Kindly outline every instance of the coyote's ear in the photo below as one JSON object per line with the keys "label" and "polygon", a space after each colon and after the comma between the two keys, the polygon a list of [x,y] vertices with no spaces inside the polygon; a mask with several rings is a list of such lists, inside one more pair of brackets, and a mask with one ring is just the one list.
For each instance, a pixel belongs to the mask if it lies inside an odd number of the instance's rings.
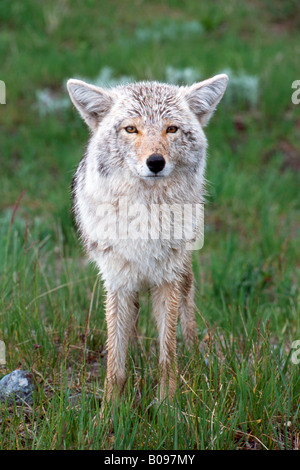
{"label": "coyote's ear", "polygon": [[99,123],[109,111],[113,103],[113,99],[111,95],[108,91],[86,83],[80,80],[70,79],[67,83],[68,92],[73,103],[78,110],[80,114],[92,131],[96,129]]}
{"label": "coyote's ear", "polygon": [[191,110],[196,114],[202,126],[205,126],[208,122],[214,111],[217,105],[220,101],[226,89],[228,81],[228,76],[224,74],[219,74],[207,80],[194,84],[187,89],[185,97]]}

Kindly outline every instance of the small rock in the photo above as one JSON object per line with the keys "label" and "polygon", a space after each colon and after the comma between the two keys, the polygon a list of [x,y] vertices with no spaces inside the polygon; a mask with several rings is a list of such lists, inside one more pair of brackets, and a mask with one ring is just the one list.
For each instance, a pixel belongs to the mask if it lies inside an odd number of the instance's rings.
{"label": "small rock", "polygon": [[13,404],[14,402],[17,404],[28,403],[32,403],[32,394],[35,388],[32,375],[30,372],[22,370],[14,370],[9,374],[5,375],[0,381],[0,401],[5,402],[5,401],[9,404]]}

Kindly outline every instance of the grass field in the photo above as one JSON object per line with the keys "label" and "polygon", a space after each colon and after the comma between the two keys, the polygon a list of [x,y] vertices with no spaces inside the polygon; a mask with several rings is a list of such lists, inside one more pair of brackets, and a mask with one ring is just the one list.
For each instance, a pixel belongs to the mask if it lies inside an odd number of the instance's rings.
{"label": "grass field", "polygon": [[[300,365],[292,361],[292,343],[300,338],[300,275],[299,191],[300,175],[300,107],[291,102],[293,80],[300,79],[300,15],[298,1],[258,0],[253,2],[229,1],[195,1],[92,0],[18,1],[2,0],[0,4],[0,79],[6,83],[6,105],[0,105],[0,192],[0,338],[6,344],[6,365],[0,368],[0,377],[17,368],[31,370],[38,385],[33,404],[21,406],[0,404],[0,449],[300,449]],[[158,340],[148,296],[143,296],[139,326],[139,345],[131,350],[128,363],[129,378],[124,395],[114,412],[114,429],[98,419],[106,367],[104,304],[104,291],[94,266],[88,265],[77,237],[71,213],[70,182],[88,137],[88,131],[73,108],[69,104],[64,82],[71,77],[85,77],[91,81],[112,84],[119,80],[153,79],[186,82],[203,79],[225,70],[229,71],[231,83],[228,93],[209,125],[208,196],[205,213],[205,240],[203,249],[195,252],[193,262],[197,285],[197,318],[200,348],[191,353],[186,350],[178,328],[179,378],[175,402],[152,406],[158,379]]]}

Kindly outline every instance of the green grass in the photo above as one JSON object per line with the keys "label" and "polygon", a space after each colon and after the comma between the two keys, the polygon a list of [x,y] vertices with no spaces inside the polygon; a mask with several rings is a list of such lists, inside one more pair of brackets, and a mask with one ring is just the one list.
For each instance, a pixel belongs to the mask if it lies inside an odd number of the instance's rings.
{"label": "green grass", "polygon": [[[231,0],[220,8],[217,2],[141,1],[71,1],[2,1],[0,6],[1,28],[0,32],[1,78],[7,85],[7,105],[0,105],[1,146],[0,161],[0,339],[6,343],[7,364],[1,368],[0,377],[19,367],[32,371],[38,385],[32,406],[0,406],[0,449],[299,449],[300,429],[300,366],[291,362],[291,343],[300,338],[299,310],[300,306],[299,281],[300,252],[299,217],[300,108],[291,103],[291,83],[299,77],[299,17],[294,0],[285,2],[261,0],[252,4]],[[258,78],[259,99],[253,106],[247,99],[223,101],[209,125],[208,200],[205,215],[205,240],[203,250],[194,253],[193,263],[197,287],[197,318],[200,346],[198,351],[187,352],[178,328],[178,389],[173,403],[153,404],[158,380],[158,340],[148,296],[142,297],[138,344],[131,348],[128,363],[128,381],[124,394],[114,411],[114,427],[98,419],[106,369],[104,303],[104,291],[93,266],[88,265],[78,240],[71,214],[70,185],[73,172],[83,152],[89,134],[73,108],[41,115],[37,108],[36,91],[48,88],[61,97],[67,96],[62,84],[72,76],[96,77],[105,66],[111,67],[115,77],[133,76],[137,79],[165,79],[166,66],[181,69],[192,66],[204,79],[227,68],[236,76],[244,74]],[[160,30],[169,25],[166,33],[137,42],[137,30]],[[189,34],[183,26],[197,20],[203,28]],[[172,21],[176,31],[185,31],[180,37],[172,36]]]}

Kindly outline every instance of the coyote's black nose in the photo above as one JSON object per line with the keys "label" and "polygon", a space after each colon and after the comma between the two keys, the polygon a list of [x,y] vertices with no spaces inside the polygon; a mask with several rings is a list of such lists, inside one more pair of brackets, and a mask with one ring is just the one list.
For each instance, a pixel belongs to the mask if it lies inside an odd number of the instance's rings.
{"label": "coyote's black nose", "polygon": [[160,154],[153,154],[149,156],[146,162],[146,163],[148,167],[152,172],[156,174],[160,172],[164,167],[165,165],[165,161],[162,155]]}

